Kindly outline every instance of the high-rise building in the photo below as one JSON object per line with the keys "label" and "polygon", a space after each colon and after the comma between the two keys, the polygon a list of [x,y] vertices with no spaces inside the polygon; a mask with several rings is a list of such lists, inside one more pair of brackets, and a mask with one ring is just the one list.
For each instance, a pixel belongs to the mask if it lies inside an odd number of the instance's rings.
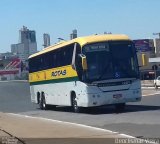
{"label": "high-rise building", "polygon": [[50,35],[45,33],[43,35],[44,45],[43,43],[44,48],[50,46]]}
{"label": "high-rise building", "polygon": [[75,28],[75,31],[74,29],[70,35],[70,39],[78,38],[77,37],[77,30]]}
{"label": "high-rise building", "polygon": [[11,47],[11,52],[15,54],[17,54],[17,55],[24,63],[27,60],[30,55],[36,53],[37,51],[36,35],[36,32],[32,30],[27,29],[27,27],[23,26],[24,27],[20,30],[19,31],[19,43],[17,44],[12,44]]}
{"label": "high-rise building", "polygon": [[35,43],[36,41],[36,32],[32,30],[27,29],[27,27],[23,26],[24,27],[20,30],[19,31],[19,43],[27,43],[25,42]]}

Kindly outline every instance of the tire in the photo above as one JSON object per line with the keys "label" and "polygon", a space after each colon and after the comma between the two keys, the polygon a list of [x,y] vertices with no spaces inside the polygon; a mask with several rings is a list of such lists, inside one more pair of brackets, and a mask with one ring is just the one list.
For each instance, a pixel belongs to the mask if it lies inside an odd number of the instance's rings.
{"label": "tire", "polygon": [[124,111],[126,106],[126,104],[124,103],[118,103],[120,104],[115,104],[115,110],[119,112],[120,111]]}
{"label": "tire", "polygon": [[44,93],[42,93],[40,99],[39,106],[41,110],[47,110],[47,107],[49,106],[47,106]]}
{"label": "tire", "polygon": [[40,93],[38,91],[37,96],[37,104],[41,103],[40,102]]}
{"label": "tire", "polygon": [[72,106],[73,112],[78,113],[80,112],[80,108],[77,103],[76,96],[75,92],[72,96]]}
{"label": "tire", "polygon": [[155,86],[154,84],[156,91],[158,88],[158,87],[156,83],[155,82]]}

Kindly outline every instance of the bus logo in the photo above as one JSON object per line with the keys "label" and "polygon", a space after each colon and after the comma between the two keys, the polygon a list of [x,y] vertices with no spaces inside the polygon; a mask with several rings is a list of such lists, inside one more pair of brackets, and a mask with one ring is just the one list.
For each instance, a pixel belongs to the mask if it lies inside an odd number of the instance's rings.
{"label": "bus logo", "polygon": [[118,99],[122,97],[122,94],[115,94],[114,93],[113,98]]}
{"label": "bus logo", "polygon": [[58,76],[62,76],[66,75],[67,71],[66,73],[66,70],[60,70],[52,72],[52,76],[54,77]]}

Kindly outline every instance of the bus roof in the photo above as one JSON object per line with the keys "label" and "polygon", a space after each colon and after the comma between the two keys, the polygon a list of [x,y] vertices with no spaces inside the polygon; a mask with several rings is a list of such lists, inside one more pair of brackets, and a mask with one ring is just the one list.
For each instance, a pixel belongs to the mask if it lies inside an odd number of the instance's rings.
{"label": "bus roof", "polygon": [[79,43],[81,47],[85,45],[86,44],[98,42],[108,41],[123,40],[130,40],[128,36],[124,35],[120,34],[122,35],[115,34],[117,35],[113,34],[106,34],[102,35],[94,35],[83,37],[79,37],[72,40],[67,41],[63,41],[54,45],[50,46],[46,48],[41,51],[31,55],[31,56],[28,57],[31,58],[32,58],[42,54],[46,53],[55,49],[61,48],[61,47],[69,45],[75,43]]}

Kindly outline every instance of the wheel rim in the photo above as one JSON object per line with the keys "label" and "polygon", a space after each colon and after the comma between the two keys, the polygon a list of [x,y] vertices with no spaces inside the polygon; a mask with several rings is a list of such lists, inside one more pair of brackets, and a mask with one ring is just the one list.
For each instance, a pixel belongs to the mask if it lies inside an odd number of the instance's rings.
{"label": "wheel rim", "polygon": [[73,105],[75,110],[77,110],[78,109],[77,102],[74,98],[74,100]]}
{"label": "wheel rim", "polygon": [[80,110],[77,103],[76,98],[73,98],[73,103],[72,108],[73,106],[73,110],[75,113],[79,113],[79,109]]}
{"label": "wheel rim", "polygon": [[44,109],[46,106],[44,98],[43,100],[43,105],[42,103]]}
{"label": "wheel rim", "polygon": [[45,97],[42,95],[40,102],[40,108],[43,110],[47,109],[46,108]]}

